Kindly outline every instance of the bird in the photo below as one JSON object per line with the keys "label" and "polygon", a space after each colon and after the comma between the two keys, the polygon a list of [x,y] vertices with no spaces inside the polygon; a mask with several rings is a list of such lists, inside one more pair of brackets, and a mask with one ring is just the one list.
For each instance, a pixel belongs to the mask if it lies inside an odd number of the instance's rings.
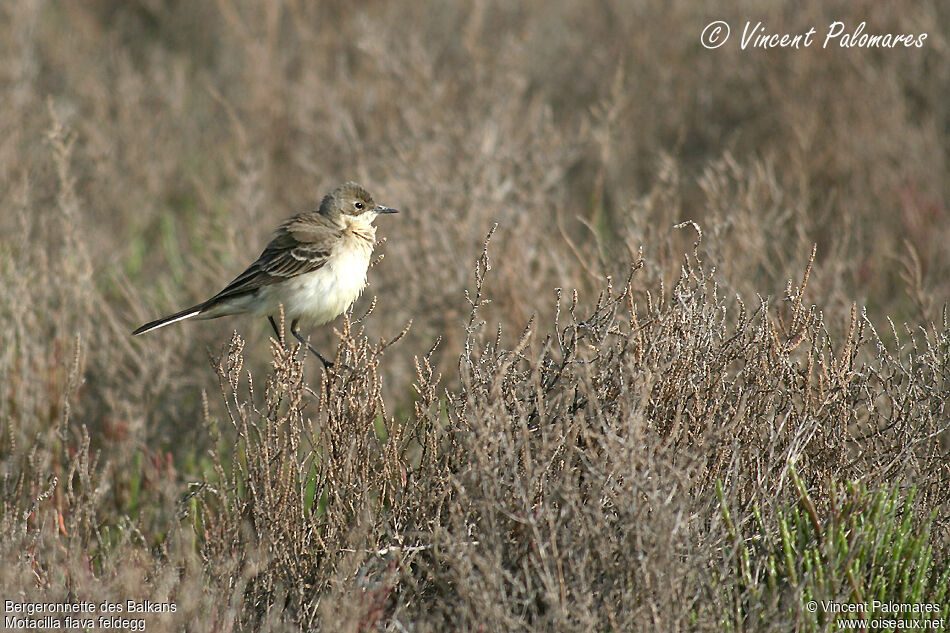
{"label": "bird", "polygon": [[376,227],[372,224],[378,215],[399,213],[396,209],[377,204],[367,190],[355,182],[347,182],[334,189],[323,198],[318,210],[291,216],[280,225],[258,259],[219,292],[206,301],[147,323],[131,332],[136,336],[188,319],[211,319],[230,315],[247,314],[266,316],[279,340],[280,334],[275,318],[282,306],[293,336],[318,357],[326,369],[333,365],[302,337],[299,329],[300,325],[315,326],[324,325],[339,316],[359,297],[366,285],[368,267],[375,243]]}

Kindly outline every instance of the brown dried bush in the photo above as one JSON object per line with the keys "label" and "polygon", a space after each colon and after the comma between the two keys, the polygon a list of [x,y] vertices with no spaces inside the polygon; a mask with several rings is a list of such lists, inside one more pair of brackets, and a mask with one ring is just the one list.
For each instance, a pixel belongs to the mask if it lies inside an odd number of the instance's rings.
{"label": "brown dried bush", "polygon": [[[937,598],[948,549],[948,376],[947,143],[950,12],[945,4],[739,7],[632,2],[317,3],[223,0],[213,4],[99,0],[85,3],[16,2],[0,9],[0,557],[0,598],[32,602],[147,600],[176,603],[176,614],[148,615],[148,630],[723,630],[807,630],[801,598],[818,586],[828,599],[855,600],[872,584],[857,573],[849,586],[810,585],[792,564],[784,576],[769,568],[783,520],[797,507],[815,531],[798,534],[800,546],[851,516],[834,499],[869,508],[881,494],[908,499],[900,523],[932,549],[914,558],[924,579],[919,597]],[[324,375],[298,350],[270,341],[266,325],[231,319],[185,325],[133,341],[127,332],[148,318],[207,296],[258,253],[271,226],[351,177],[405,213],[381,225],[383,259],[353,314],[313,334],[320,349],[336,349],[346,369]],[[794,31],[840,19],[880,32],[929,32],[927,47],[909,50],[706,51],[696,40],[712,18]]]}

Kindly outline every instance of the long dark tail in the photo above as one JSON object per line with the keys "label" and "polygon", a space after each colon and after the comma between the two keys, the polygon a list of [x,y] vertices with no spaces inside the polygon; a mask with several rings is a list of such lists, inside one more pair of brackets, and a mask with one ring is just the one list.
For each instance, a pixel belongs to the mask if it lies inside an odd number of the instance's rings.
{"label": "long dark tail", "polygon": [[181,311],[171,315],[163,317],[145,324],[134,331],[131,335],[136,336],[167,325],[194,317],[198,315],[204,310],[206,303],[202,303],[185,309]]}

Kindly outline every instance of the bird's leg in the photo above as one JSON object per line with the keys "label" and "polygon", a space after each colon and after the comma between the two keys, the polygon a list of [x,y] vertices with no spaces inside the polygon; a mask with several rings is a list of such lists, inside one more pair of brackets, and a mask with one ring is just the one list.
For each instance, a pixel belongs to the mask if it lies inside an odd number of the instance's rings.
{"label": "bird's leg", "polygon": [[282,343],[282,335],[272,315],[267,317],[273,329],[278,341]]}
{"label": "bird's leg", "polygon": [[304,339],[297,328],[298,322],[296,319],[292,321],[290,330],[294,337],[308,348],[312,353],[316,355],[323,364],[325,369],[333,367],[334,363],[324,358],[308,341]]}

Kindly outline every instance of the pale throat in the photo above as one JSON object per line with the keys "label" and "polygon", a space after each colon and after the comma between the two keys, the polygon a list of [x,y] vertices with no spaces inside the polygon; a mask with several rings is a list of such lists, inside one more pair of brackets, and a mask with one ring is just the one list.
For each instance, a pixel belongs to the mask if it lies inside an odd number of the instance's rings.
{"label": "pale throat", "polygon": [[375,243],[375,238],[376,228],[371,222],[375,218],[375,214],[369,213],[365,213],[358,216],[341,216],[343,232],[345,239],[350,242],[366,247],[371,251]]}

